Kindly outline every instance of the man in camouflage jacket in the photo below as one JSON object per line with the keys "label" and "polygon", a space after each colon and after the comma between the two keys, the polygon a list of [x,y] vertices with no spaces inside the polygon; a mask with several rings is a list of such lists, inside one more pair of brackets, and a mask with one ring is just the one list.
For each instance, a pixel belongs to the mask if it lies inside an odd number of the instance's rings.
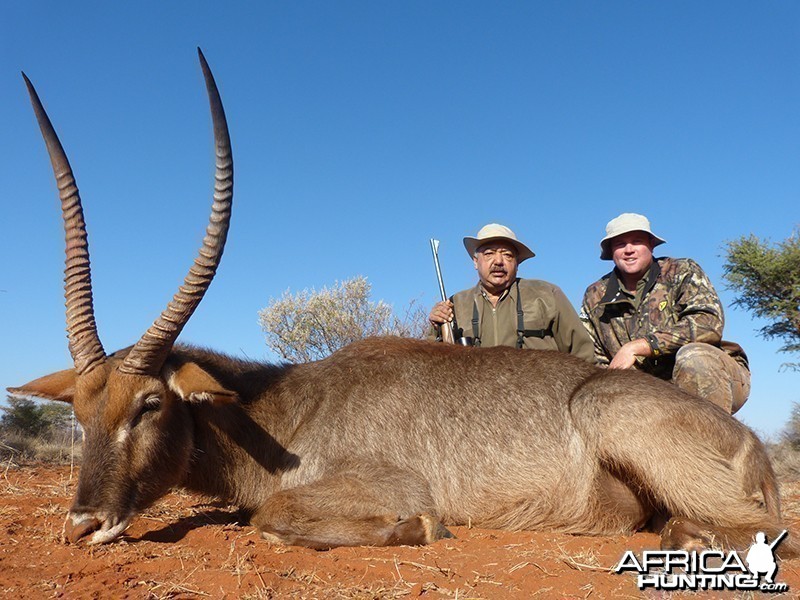
{"label": "man in camouflage jacket", "polygon": [[608,223],[605,237],[601,242],[601,259],[614,261],[615,269],[587,288],[582,305],[581,318],[594,342],[595,363],[608,368],[638,368],[660,378],[669,380],[688,392],[711,401],[732,414],[746,402],[750,389],[750,374],[745,352],[736,344],[722,340],[724,317],[721,302],[711,282],[697,263],[690,259],[653,258],[652,249],[666,241],[651,232],[649,220],[641,215],[626,212]]}
{"label": "man in camouflage jacket", "polygon": [[479,346],[506,346],[529,349],[554,350],[572,354],[593,363],[593,345],[575,310],[562,291],[556,286],[545,281],[517,278],[518,264],[535,255],[528,247],[519,241],[509,228],[496,224],[489,224],[482,228],[476,237],[464,237],[464,244],[473,261],[480,280],[475,287],[457,293],[450,300],[436,303],[428,317],[435,331],[445,322],[453,322],[457,338],[464,338]]}

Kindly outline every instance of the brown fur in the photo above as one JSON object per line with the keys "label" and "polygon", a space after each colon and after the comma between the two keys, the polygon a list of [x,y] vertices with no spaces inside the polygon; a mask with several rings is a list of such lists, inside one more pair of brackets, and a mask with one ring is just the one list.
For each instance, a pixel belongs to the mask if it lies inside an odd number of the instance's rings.
{"label": "brown fur", "polygon": [[[724,542],[741,545],[759,530],[780,529],[777,483],[762,444],[749,429],[716,407],[655,378],[633,371],[603,371],[562,353],[461,347],[395,338],[376,338],[354,344],[319,362],[279,367],[234,359],[209,351],[179,346],[172,350],[159,378],[129,375],[114,369],[126,351],[115,354],[72,399],[87,436],[79,488],[71,513],[76,524],[92,518],[106,529],[133,516],[176,485],[236,502],[268,538],[317,548],[361,544],[426,543],[448,534],[438,522],[515,529],[545,529],[576,533],[607,534],[636,530],[657,510],[679,517]],[[52,378],[42,378],[15,391],[64,399],[69,389],[54,391]],[[61,371],[53,379],[70,381]]]}

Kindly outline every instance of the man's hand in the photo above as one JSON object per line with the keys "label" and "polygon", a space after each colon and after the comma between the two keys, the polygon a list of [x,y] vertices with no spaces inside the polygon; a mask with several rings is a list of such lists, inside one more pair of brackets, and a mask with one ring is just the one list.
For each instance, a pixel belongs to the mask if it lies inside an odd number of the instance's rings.
{"label": "man's hand", "polygon": [[428,318],[431,323],[436,326],[444,324],[446,322],[451,322],[454,316],[453,303],[449,301],[441,301],[433,306]]}
{"label": "man's hand", "polygon": [[651,356],[652,352],[650,345],[645,339],[636,339],[624,344],[613,358],[608,368],[613,369],[628,369],[635,365],[637,356],[643,357],[647,357]]}

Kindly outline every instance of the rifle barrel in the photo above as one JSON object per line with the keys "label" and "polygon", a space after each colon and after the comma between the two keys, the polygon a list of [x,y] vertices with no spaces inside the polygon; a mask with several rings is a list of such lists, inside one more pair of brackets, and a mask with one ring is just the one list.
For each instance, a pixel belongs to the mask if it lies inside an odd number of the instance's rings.
{"label": "rifle barrel", "polygon": [[[445,289],[439,261],[438,252],[439,241],[431,238],[430,242],[438,281],[442,301],[447,301],[447,297]],[[444,323],[440,328],[442,341],[449,343],[454,343],[453,323]]]}
{"label": "rifle barrel", "polygon": [[439,261],[438,252],[439,241],[435,239],[431,239],[430,242],[434,260],[434,263],[442,301],[447,301],[447,296],[445,290],[444,284]]}

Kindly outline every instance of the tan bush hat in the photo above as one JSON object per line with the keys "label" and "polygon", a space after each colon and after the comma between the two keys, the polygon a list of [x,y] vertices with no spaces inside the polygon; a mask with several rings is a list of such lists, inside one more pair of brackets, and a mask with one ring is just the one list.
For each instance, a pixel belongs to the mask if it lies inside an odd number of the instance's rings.
{"label": "tan bush hat", "polygon": [[606,236],[600,241],[601,251],[600,258],[604,260],[612,260],[612,253],[610,249],[610,241],[617,236],[633,231],[640,231],[650,234],[654,247],[666,242],[667,241],[654,234],[651,230],[650,222],[645,216],[634,213],[624,213],[608,222],[606,229]]}
{"label": "tan bush hat", "polygon": [[464,245],[471,258],[474,256],[476,250],[482,245],[495,240],[503,240],[509,242],[516,248],[518,262],[520,263],[529,258],[535,256],[535,253],[524,244],[519,241],[512,230],[500,224],[492,223],[486,225],[479,230],[476,237],[463,237]]}

